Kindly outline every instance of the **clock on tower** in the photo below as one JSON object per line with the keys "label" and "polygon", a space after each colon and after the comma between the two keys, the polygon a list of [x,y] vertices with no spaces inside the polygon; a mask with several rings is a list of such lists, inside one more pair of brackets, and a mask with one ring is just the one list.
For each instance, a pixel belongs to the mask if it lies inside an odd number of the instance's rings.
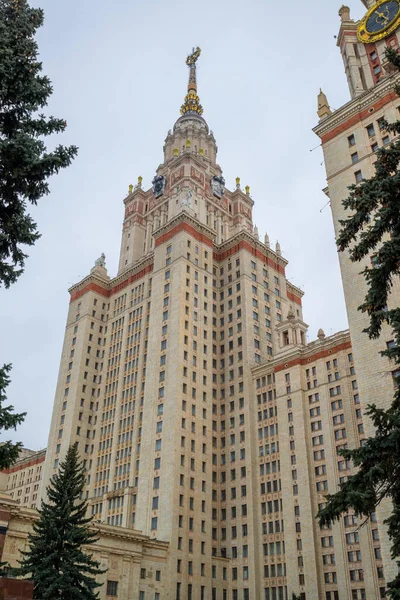
{"label": "clock on tower", "polygon": [[366,44],[376,42],[390,35],[400,24],[400,0],[379,0],[374,6],[370,8],[366,14],[360,22],[358,26],[357,34],[360,41]]}

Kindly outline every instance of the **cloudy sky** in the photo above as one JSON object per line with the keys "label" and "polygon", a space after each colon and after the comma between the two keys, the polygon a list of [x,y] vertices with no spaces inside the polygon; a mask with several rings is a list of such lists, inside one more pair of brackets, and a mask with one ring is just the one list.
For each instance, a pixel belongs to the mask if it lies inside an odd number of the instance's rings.
{"label": "cloudy sky", "polygon": [[[314,339],[320,326],[328,335],[347,327],[347,322],[330,210],[322,190],[326,184],[322,153],[318,139],[310,129],[317,123],[316,106],[320,85],[334,110],[350,99],[335,35],[339,28],[338,10],[342,1],[203,0],[199,2],[170,0],[34,0],[45,10],[45,24],[37,36],[45,73],[51,78],[54,88],[47,113],[67,119],[69,129],[56,142],[79,145],[79,154],[72,166],[51,180],[51,193],[32,211],[43,237],[29,253],[25,275],[9,290],[0,289],[0,363],[13,362],[12,383],[7,396],[17,410],[28,410],[28,416],[14,437],[35,450],[46,446],[69,298],[67,288],[85,276],[101,252],[105,252],[110,276],[117,271],[124,195],[140,174],[147,189],[162,158],[163,140],[177,118],[187,84],[186,56],[196,44],[203,48],[198,70],[198,86],[205,117],[216,138],[227,187],[233,189],[235,176],[240,176],[243,186],[249,184],[255,204],[255,220],[261,235],[268,231],[272,244],[278,239],[288,263],[287,276],[305,291],[304,315],[309,327],[309,340]],[[360,0],[351,0],[352,17],[357,19],[366,11]]]}

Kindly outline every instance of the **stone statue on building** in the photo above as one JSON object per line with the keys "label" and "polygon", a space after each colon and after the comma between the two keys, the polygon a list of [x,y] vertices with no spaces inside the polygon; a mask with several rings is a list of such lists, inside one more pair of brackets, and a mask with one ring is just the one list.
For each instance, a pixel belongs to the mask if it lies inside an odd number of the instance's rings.
{"label": "stone statue on building", "polygon": [[98,267],[98,266],[101,267],[105,268],[105,258],[106,258],[104,253],[102,253],[100,257],[95,261],[95,266]]}
{"label": "stone statue on building", "polygon": [[181,205],[182,208],[185,207],[191,208],[191,199],[193,194],[191,189],[189,188],[186,194],[186,197],[182,200]]}

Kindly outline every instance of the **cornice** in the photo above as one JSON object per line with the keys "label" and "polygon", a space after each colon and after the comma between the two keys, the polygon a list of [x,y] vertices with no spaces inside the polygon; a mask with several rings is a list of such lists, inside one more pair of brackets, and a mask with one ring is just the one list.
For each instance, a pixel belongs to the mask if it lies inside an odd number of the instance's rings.
{"label": "cornice", "polygon": [[265,374],[267,371],[272,372],[279,366],[295,360],[310,360],[311,363],[315,354],[325,352],[329,355],[329,351],[337,347],[343,347],[346,345],[350,350],[351,346],[350,334],[349,330],[343,330],[321,340],[318,339],[311,342],[304,346],[294,348],[283,357],[277,357],[254,367],[251,370],[254,378]]}
{"label": "cornice", "polygon": [[155,240],[168,232],[181,223],[186,222],[190,223],[195,229],[202,233],[212,241],[215,237],[215,232],[207,226],[196,219],[183,209],[179,214],[174,217],[167,223],[163,225],[153,232],[153,236]]}
{"label": "cornice", "polygon": [[158,540],[154,540],[143,534],[141,531],[124,527],[113,526],[102,523],[92,524],[91,529],[95,530],[98,534],[107,538],[116,538],[126,540],[128,541],[141,543],[145,547],[155,548],[163,550],[168,549],[169,543]]}
{"label": "cornice", "polygon": [[118,273],[116,277],[110,280],[109,287],[111,289],[117,286],[123,282],[130,277],[135,275],[147,267],[153,264],[154,258],[153,252],[151,252],[134,264],[129,267],[125,270],[120,273]]}
{"label": "cornice", "polygon": [[94,273],[91,273],[88,275],[79,282],[70,287],[68,290],[71,296],[74,293],[79,292],[83,288],[92,283],[98,285],[106,290],[108,290],[110,286],[110,280],[106,280],[100,277]]}
{"label": "cornice", "polygon": [[246,230],[242,229],[235,234],[227,240],[221,244],[215,247],[215,252],[223,252],[238,244],[239,241],[245,240],[266,256],[284,268],[288,265],[288,261],[281,256],[277,254],[271,248],[267,246],[257,239]]}
{"label": "cornice", "polygon": [[348,21],[342,22],[337,36],[337,42],[336,44],[339,48],[346,33],[347,32],[355,33],[356,37],[357,35],[357,30],[359,21],[356,22],[351,20],[352,21]]}
{"label": "cornice", "polygon": [[363,94],[351,100],[340,108],[335,111],[332,115],[327,117],[320,122],[317,126],[313,128],[313,132],[321,138],[325,134],[350,118],[356,115],[381,99],[394,90],[396,84],[400,78],[400,73],[396,73],[388,76],[373,88],[367,91]]}
{"label": "cornice", "polygon": [[150,253],[138,262],[130,266],[125,270],[120,273],[114,278],[107,281],[99,277],[95,274],[90,274],[86,277],[76,284],[69,288],[68,292],[72,295],[75,294],[91,284],[97,284],[102,287],[105,291],[109,292],[116,287],[147,267],[153,264],[153,253]]}
{"label": "cornice", "polygon": [[304,296],[304,291],[299,288],[292,283],[290,281],[286,280],[286,284],[289,289],[294,292],[301,297]]}

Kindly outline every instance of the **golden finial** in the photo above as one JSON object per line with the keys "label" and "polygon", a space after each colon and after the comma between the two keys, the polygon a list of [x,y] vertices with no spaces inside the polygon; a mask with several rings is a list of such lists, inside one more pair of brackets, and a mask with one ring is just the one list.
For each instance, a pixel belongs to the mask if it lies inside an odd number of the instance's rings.
{"label": "golden finial", "polygon": [[176,158],[179,154],[179,150],[178,148],[174,148],[173,151],[174,158],[175,156]]}
{"label": "golden finial", "polygon": [[187,139],[189,140],[186,140],[186,148],[189,149],[191,145],[191,140]]}
{"label": "golden finial", "polygon": [[143,177],[142,176],[138,176],[138,187],[141,188],[142,184]]}
{"label": "golden finial", "polygon": [[183,115],[188,112],[192,113],[196,113],[200,115],[203,113],[203,109],[200,103],[200,100],[197,94],[196,67],[196,63],[201,53],[201,50],[198,46],[186,59],[186,63],[189,67],[190,71],[189,72],[188,93],[185,97],[184,103],[181,107],[181,114]]}
{"label": "golden finial", "polygon": [[246,185],[248,186],[245,186],[245,190],[247,196],[248,195],[250,194],[250,186]]}
{"label": "golden finial", "polygon": [[133,184],[130,184],[129,187],[129,194],[131,194],[133,190]]}
{"label": "golden finial", "polygon": [[236,177],[236,187],[237,189],[240,188],[240,177]]}
{"label": "golden finial", "polygon": [[204,155],[204,150],[203,148],[199,148],[199,155],[202,156]]}
{"label": "golden finial", "polygon": [[201,53],[201,50],[198,46],[195,50],[194,48],[192,54],[187,56],[186,60],[186,64],[189,66],[190,66],[196,63]]}

